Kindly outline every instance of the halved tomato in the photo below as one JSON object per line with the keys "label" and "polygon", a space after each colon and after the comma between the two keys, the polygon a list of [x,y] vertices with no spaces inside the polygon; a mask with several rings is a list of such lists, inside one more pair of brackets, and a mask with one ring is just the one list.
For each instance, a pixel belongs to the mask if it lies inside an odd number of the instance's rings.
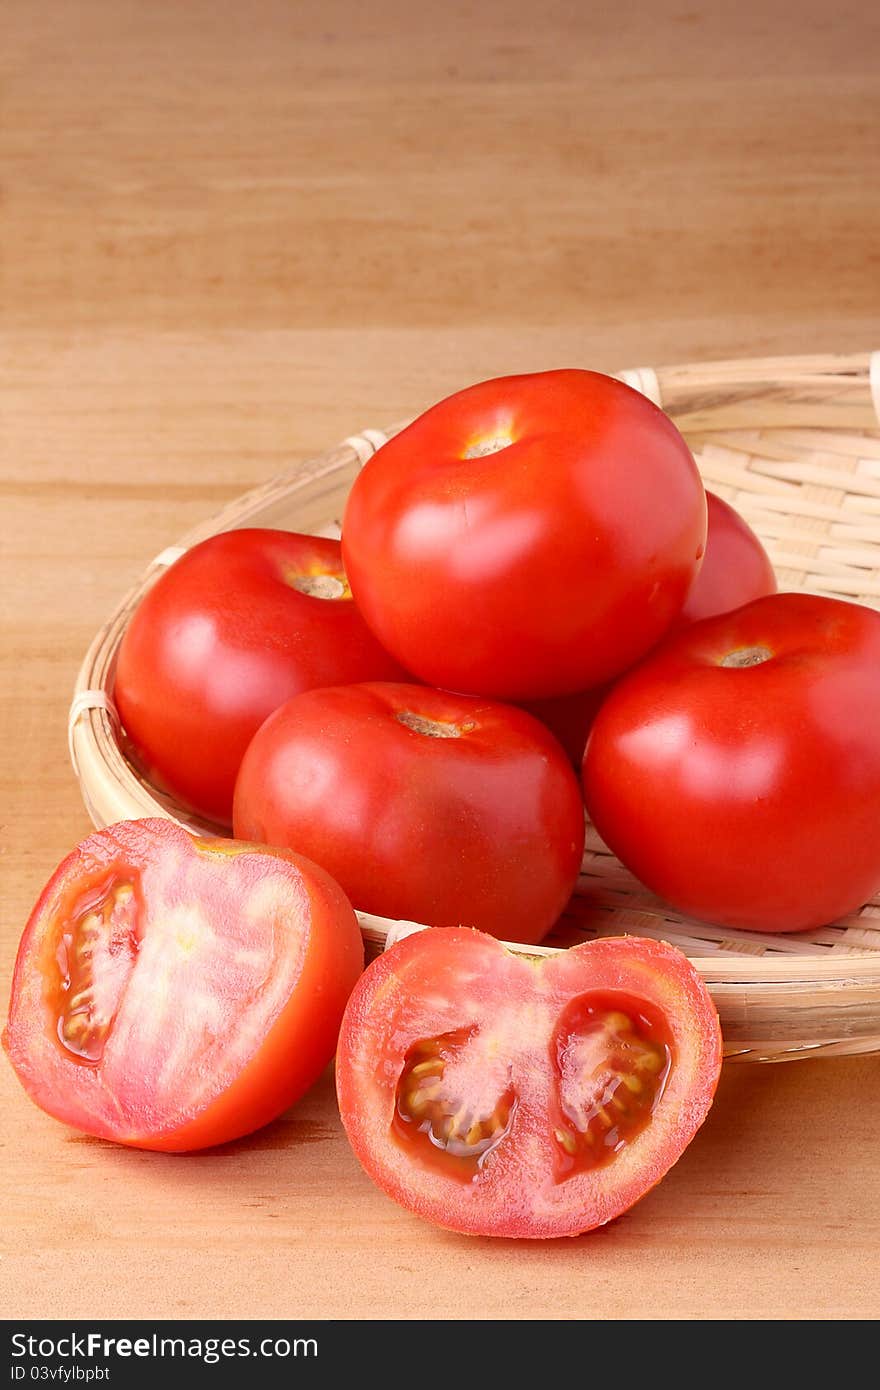
{"label": "halved tomato", "polygon": [[426,1219],[459,1232],[512,1237],[572,1236],[618,1217],[656,1184],[681,1155],[709,1112],[721,1065],[721,1039],[716,1010],[701,978],[682,954],[667,944],[635,938],[603,939],[546,957],[525,957],[482,933],[454,927],[417,932],[380,957],[363,975],[345,1010],[336,1060],[340,1113],[353,1149],[366,1171],[389,1196]]}
{"label": "halved tomato", "polygon": [[35,906],[19,947],[4,1045],[21,1082],[33,1100],[52,1116],[88,1133],[141,1148],[182,1151],[214,1145],[250,1132],[279,1115],[313,1083],[333,1055],[344,1004],[363,966],[362,942],[354,913],[341,889],[321,868],[291,853],[223,840],[196,840],[169,820],[122,822],[91,835],[61,863]]}

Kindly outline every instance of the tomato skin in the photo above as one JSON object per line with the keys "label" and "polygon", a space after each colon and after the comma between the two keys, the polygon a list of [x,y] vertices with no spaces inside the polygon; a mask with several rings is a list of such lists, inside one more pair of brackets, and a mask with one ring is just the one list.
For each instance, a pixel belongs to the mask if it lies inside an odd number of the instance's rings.
{"label": "tomato skin", "polygon": [[560,742],[574,767],[580,769],[589,732],[596,714],[611,686],[600,686],[587,691],[530,702],[523,706],[528,712],[545,724]]}
{"label": "tomato skin", "polygon": [[[398,1203],[435,1224],[463,1233],[520,1238],[573,1236],[613,1220],[646,1194],[678,1159],[708,1114],[721,1067],[721,1039],[717,1014],[703,982],[685,957],[667,944],[633,938],[606,938],[539,959],[516,955],[485,935],[461,929],[432,929],[408,937],[369,965],[350,998],[340,1032],[336,1071],[340,1115],[355,1154],[372,1180]],[[560,1179],[552,1132],[559,1084],[552,1043],[556,1025],[572,1001],[598,993],[640,1000],[665,1018],[675,1060],[647,1127],[606,1165]],[[394,1129],[398,1079],[413,1041],[469,1029],[489,1040],[472,1073],[483,1073],[483,1057],[495,1052],[518,1099],[508,1133],[469,1181],[457,1180],[398,1142]]]}
{"label": "tomato skin", "polygon": [[[240,1137],[276,1118],[316,1080],[333,1055],[344,1004],[363,967],[363,945],[355,914],[338,885],[318,866],[287,852],[227,841],[198,841],[169,820],[121,822],[88,837],[60,864],[37,901],[19,947],[3,1044],[22,1084],[34,1102],[53,1117],[93,1135],[129,1146],[171,1152],[193,1151]],[[131,972],[97,1064],[82,1061],[60,1042],[58,1016],[66,1001],[57,963],[61,931],[71,923],[66,909],[95,883],[135,874],[142,896],[139,939]],[[276,921],[271,898],[280,883],[286,912]],[[161,921],[176,913],[180,928],[162,936]],[[199,1052],[198,1020],[205,1016],[208,1042]],[[264,910],[259,908],[259,894],[269,894]]]}
{"label": "tomato skin", "polygon": [[140,603],[122,639],[115,681],[115,701],[137,758],[151,779],[174,794],[185,806],[221,824],[230,824],[234,781],[247,744],[268,714],[296,693],[317,686],[372,679],[399,679],[404,673],[370,633],[347,589],[337,598],[319,598],[293,586],[321,575],[345,579],[339,541],[264,529],[245,529],[219,534],[193,547],[167,570]]}
{"label": "tomato skin", "polygon": [[[708,531],[703,562],[679,616],[674,621],[668,635],[704,618],[726,612],[776,591],[777,585],[771,562],[758,537],[735,509],[707,489]],[[572,694],[528,703],[524,706],[557,736],[575,766],[580,768],[592,722],[610,686],[602,686]]]}
{"label": "tomato skin", "polygon": [[[433,685],[518,701],[565,694],[602,683],[630,665],[660,639],[679,612],[699,566],[706,539],[706,502],[700,478],[687,446],[669,419],[641,394],[598,372],[563,370],[485,381],[438,403],[381,448],[355,481],[347,502],[343,530],[343,559],[362,613],[385,647],[420,678]],[[493,439],[511,439],[509,446],[478,457],[468,452]]]}
{"label": "tomato skin", "polygon": [[755,532],[731,505],[707,489],[708,525],[706,548],[702,565],[671,631],[676,631],[693,622],[725,613],[777,591],[777,581],[769,556]]}
{"label": "tomato skin", "polygon": [[[614,688],[597,716],[587,745],[583,775],[588,812],[609,848],[653,891],[683,913],[723,925],[761,931],[803,931],[829,923],[859,908],[880,885],[880,614],[856,604],[786,592],[760,599],[735,612],[698,623],[668,640]],[[725,655],[764,648],[771,658],[745,668],[720,665]]]}
{"label": "tomato skin", "polygon": [[[514,707],[411,685],[374,683],[304,693],[286,704],[264,723],[244,756],[233,807],[236,836],[294,848],[326,867],[359,909],[388,917],[446,926],[466,923],[511,940],[536,942],[548,931],[567,903],[579,873],[584,843],[583,805],[578,783],[556,740],[536,720]],[[401,721],[400,714],[462,731],[459,736],[433,737]]]}

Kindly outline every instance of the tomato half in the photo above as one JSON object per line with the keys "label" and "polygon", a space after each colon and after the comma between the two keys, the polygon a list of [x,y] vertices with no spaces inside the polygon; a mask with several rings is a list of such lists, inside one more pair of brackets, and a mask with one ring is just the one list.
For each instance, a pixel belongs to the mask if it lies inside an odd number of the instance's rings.
{"label": "tomato half", "polygon": [[777,583],[772,564],[758,536],[733,507],[707,489],[708,526],[706,548],[702,565],[673,628],[677,629],[693,622],[730,611],[776,591]]}
{"label": "tomato half", "polygon": [[574,1236],[616,1218],[649,1191],[678,1159],[708,1113],[722,1064],[718,1017],[704,984],[685,957],[668,945],[636,938],[603,939],[547,957],[527,958],[478,933],[455,929],[423,931],[402,941],[371,964],[353,993],[343,1019],[337,1056],[337,1086],[341,1116],[352,1147],[368,1175],[390,1196],[422,1217],[460,1232],[511,1237]]}
{"label": "tomato half", "polygon": [[136,609],[121,644],[115,681],[115,700],[135,755],[152,781],[176,795],[187,806],[219,823],[230,824],[234,781],[246,746],[268,713],[303,689],[363,680],[399,678],[404,674],[367,628],[352,598],[344,571],[339,541],[272,530],[246,529],[223,533],[194,546],[161,577]]}
{"label": "tomato half", "polygon": [[682,912],[719,924],[764,931],[796,931],[814,928],[857,910],[880,886],[880,613],[857,605],[803,594],[779,594],[698,624],[671,638],[612,689],[593,723],[584,761],[584,785],[589,815],[609,847],[647,886]]}
{"label": "tomato half", "polygon": [[663,635],[681,608],[699,566],[706,540],[706,506],[703,486],[690,452],[672,422],[640,393],[598,372],[563,370],[486,381],[441,401],[381,448],[355,481],[345,508],[343,558],[362,613],[381,641],[407,668],[434,686],[523,701],[600,685],[630,665]]}
{"label": "tomato half", "polygon": [[356,918],[342,891],[322,869],[292,854],[229,841],[197,841],[168,820],[119,823],[88,837],[60,864],[33,910],[19,947],[4,1045],[26,1092],[48,1114],[88,1133],[136,1147],[169,1151],[195,1150],[245,1135],[279,1115],[315,1081],[333,1055],[344,1004],[363,966],[363,946]]}
{"label": "tomato half", "polygon": [[359,910],[441,926],[468,924],[509,940],[536,942],[547,932],[567,904],[580,868],[584,842],[583,804],[578,782],[559,744],[539,722],[517,708],[419,686],[377,683],[304,693],[285,705],[265,722],[245,754],[235,793],[234,820],[236,836],[291,847],[321,863],[339,881]]}

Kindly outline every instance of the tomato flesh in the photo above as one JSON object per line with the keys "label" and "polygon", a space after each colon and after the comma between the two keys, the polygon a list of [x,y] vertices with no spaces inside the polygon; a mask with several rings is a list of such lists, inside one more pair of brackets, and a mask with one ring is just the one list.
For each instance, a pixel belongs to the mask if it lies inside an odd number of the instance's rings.
{"label": "tomato flesh", "polygon": [[402,1205],[438,1224],[469,1233],[522,1237],[573,1235],[611,1220],[644,1195],[678,1158],[708,1113],[721,1065],[718,1017],[702,981],[682,954],[665,944],[633,938],[605,939],[541,958],[516,955],[482,933],[455,928],[423,931],[407,938],[371,965],[353,992],[343,1021],[337,1058],[337,1085],[342,1119],[355,1152],[373,1181]]}
{"label": "tomato flesh", "polygon": [[594,1168],[608,1162],[646,1127],[661,1096],[672,1064],[672,1050],[663,1021],[646,1002],[617,995],[592,993],[575,998],[562,1014],[553,1042],[558,1079],[558,1103],[553,1132],[561,1151],[556,1173],[561,1179],[576,1170]]}
{"label": "tomato flesh", "polygon": [[62,932],[57,951],[58,973],[50,972],[47,981],[47,1006],[58,1011],[57,1036],[65,1050],[92,1063],[100,1062],[140,947],[144,912],[130,877],[112,877],[77,896]]}
{"label": "tomato flesh", "polygon": [[483,1062],[480,1075],[485,1091],[485,1098],[462,1102],[456,1088],[455,1073],[459,1067],[474,1068],[475,1030],[463,1030],[432,1039],[419,1040],[407,1052],[405,1064],[398,1081],[394,1121],[395,1133],[403,1146],[413,1146],[424,1162],[433,1163],[460,1180],[469,1180],[481,1165],[487,1154],[500,1143],[509,1130],[516,1102],[515,1095],[509,1083],[500,1094],[493,1092],[493,1069]]}
{"label": "tomato flesh", "polygon": [[294,855],[239,843],[195,840],[170,821],[123,822],[91,836],[57,869],[33,911],[19,949],[4,1045],[25,1089],[46,1112],[91,1134],[137,1146],[178,1151],[224,1142],[273,1119],[312,1083],[331,1058],[345,1001],[363,965],[363,946],[354,913],[338,886],[318,867]]}

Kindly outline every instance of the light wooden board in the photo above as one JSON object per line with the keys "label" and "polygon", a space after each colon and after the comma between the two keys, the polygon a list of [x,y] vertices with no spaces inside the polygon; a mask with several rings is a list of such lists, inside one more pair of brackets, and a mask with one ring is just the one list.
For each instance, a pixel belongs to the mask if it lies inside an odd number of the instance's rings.
{"label": "light wooden board", "polygon": [[[402,0],[238,3],[22,0],[9,10],[2,49],[4,206],[2,214],[2,747],[0,751],[3,992],[26,913],[55,862],[89,828],[66,759],[64,716],[77,665],[94,630],[154,552],[287,459],[326,447],[358,427],[403,418],[456,386],[487,375],[570,363],[607,368],[721,356],[878,347],[876,132],[879,46],[876,5],[805,0],[793,26],[790,8],[745,0],[738,6],[655,0],[614,7],[518,3],[416,7]],[[876,1317],[880,1229],[880,1060],[867,1059],[728,1070],[708,1125],[670,1177],[631,1214],[596,1236],[541,1247],[492,1244],[433,1231],[391,1204],[360,1174],[341,1133],[328,1080],[278,1125],[217,1155],[175,1159],[125,1152],[71,1134],[30,1107],[5,1063],[0,1066],[0,1308],[6,1316]]]}

